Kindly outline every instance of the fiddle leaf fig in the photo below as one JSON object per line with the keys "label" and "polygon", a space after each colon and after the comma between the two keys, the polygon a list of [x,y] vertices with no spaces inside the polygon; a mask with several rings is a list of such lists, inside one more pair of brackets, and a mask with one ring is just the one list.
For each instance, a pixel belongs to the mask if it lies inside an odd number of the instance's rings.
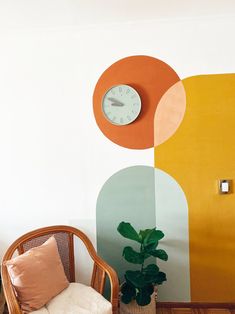
{"label": "fiddle leaf fig", "polygon": [[142,264],[144,261],[144,255],[141,253],[139,253],[133,250],[133,248],[128,246],[129,247],[125,247],[123,251],[123,256],[126,260],[127,261],[134,264]]}
{"label": "fiddle leaf fig", "polygon": [[145,268],[144,267],[143,272],[147,274],[152,275],[158,274],[159,270],[159,267],[155,264],[150,264]]}
{"label": "fiddle leaf fig", "polygon": [[140,289],[136,296],[136,301],[138,305],[143,306],[148,305],[151,301],[151,295],[147,289],[145,288],[141,288],[143,289]]}
{"label": "fiddle leaf fig", "polygon": [[144,243],[145,247],[146,245],[158,243],[158,241],[162,239],[164,236],[163,232],[159,230],[152,229],[151,232],[148,233],[144,239],[143,245]]}
{"label": "fiddle leaf fig", "polygon": [[150,253],[151,251],[155,250],[158,244],[158,241],[154,242],[148,244],[144,246],[146,252]]}
{"label": "fiddle leaf fig", "polygon": [[141,288],[145,286],[146,284],[145,280],[144,275],[141,271],[126,271],[126,275],[125,275],[127,279],[133,286],[137,288]]}
{"label": "fiddle leaf fig", "polygon": [[149,236],[150,233],[154,230],[156,229],[154,228],[155,229],[150,229],[140,230],[139,235],[141,238],[142,242],[144,242],[144,240],[145,240],[147,236]]}
{"label": "fiddle leaf fig", "polygon": [[123,252],[123,258],[130,263],[141,265],[139,270],[127,270],[124,277],[126,281],[122,286],[121,291],[122,295],[121,298],[122,302],[127,304],[135,299],[138,305],[143,306],[149,304],[151,300],[151,296],[154,291],[154,286],[161,284],[166,280],[166,274],[160,271],[158,266],[155,264],[150,264],[145,267],[145,260],[151,256],[166,261],[168,257],[167,253],[161,249],[157,249],[160,240],[164,237],[164,233],[156,228],[141,230],[138,232],[132,227],[130,223],[125,222],[121,222],[117,229],[122,236],[128,239],[139,243],[140,247],[138,252],[129,246],[124,247]]}
{"label": "fiddle leaf fig", "polygon": [[118,227],[117,229],[120,234],[124,237],[128,239],[133,240],[139,242],[141,242],[141,238],[140,237],[136,231],[131,225],[130,223],[122,222],[121,222]]}
{"label": "fiddle leaf fig", "polygon": [[164,250],[160,249],[152,251],[150,251],[149,254],[162,260],[166,261],[168,260],[168,256],[166,252]]}
{"label": "fiddle leaf fig", "polygon": [[130,283],[126,282],[122,285],[121,290],[122,296],[121,298],[122,302],[126,304],[130,303],[132,299],[136,296],[136,290]]}
{"label": "fiddle leaf fig", "polygon": [[156,278],[158,278],[159,268],[158,266],[154,264],[152,264],[148,265],[145,269],[144,267],[143,272],[145,277],[145,281],[150,284],[156,283],[155,282]]}
{"label": "fiddle leaf fig", "polygon": [[159,284],[161,284],[165,281],[167,280],[166,275],[164,272],[159,272],[156,279],[155,280],[155,284],[161,285]]}

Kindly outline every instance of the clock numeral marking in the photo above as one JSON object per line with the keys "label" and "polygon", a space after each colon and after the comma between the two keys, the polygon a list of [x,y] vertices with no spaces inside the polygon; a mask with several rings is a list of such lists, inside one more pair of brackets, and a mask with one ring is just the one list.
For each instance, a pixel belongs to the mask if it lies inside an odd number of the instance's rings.
{"label": "clock numeral marking", "polygon": [[120,86],[119,88],[119,92],[121,93],[122,92],[122,88]]}
{"label": "clock numeral marking", "polygon": [[124,121],[123,118],[120,118],[120,122],[122,125]]}
{"label": "clock numeral marking", "polygon": [[131,117],[128,115],[127,114],[127,118],[130,122],[131,121]]}
{"label": "clock numeral marking", "polygon": [[105,113],[108,115],[109,115],[112,113],[110,112]]}
{"label": "clock numeral marking", "polygon": [[132,110],[132,113],[134,114],[138,113],[134,110]]}
{"label": "clock numeral marking", "polygon": [[115,94],[115,92],[112,88],[111,92],[114,96]]}
{"label": "clock numeral marking", "polygon": [[137,103],[133,103],[133,106],[137,106],[138,104]]}
{"label": "clock numeral marking", "polygon": [[137,97],[137,96],[135,94],[130,97],[133,99]]}
{"label": "clock numeral marking", "polygon": [[116,120],[116,116],[115,115],[112,119],[112,121],[115,121]]}
{"label": "clock numeral marking", "polygon": [[127,89],[126,93],[127,95],[130,91],[130,89]]}

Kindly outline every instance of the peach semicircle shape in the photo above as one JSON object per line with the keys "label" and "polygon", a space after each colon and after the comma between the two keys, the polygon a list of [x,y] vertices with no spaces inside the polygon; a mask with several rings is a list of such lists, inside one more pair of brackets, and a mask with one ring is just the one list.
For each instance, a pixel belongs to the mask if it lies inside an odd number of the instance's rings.
{"label": "peach semicircle shape", "polygon": [[161,98],[157,107],[154,119],[154,145],[155,147],[163,143],[175,133],[182,121],[185,113],[186,105],[186,96],[184,86],[181,80],[168,89],[165,94]]}

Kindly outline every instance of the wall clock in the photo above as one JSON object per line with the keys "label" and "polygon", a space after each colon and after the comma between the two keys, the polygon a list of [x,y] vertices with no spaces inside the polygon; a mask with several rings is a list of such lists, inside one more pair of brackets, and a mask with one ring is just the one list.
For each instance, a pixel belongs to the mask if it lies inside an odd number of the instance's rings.
{"label": "wall clock", "polygon": [[119,125],[121,126],[129,124],[136,120],[140,113],[141,109],[141,99],[137,91],[132,87],[128,85],[114,85],[108,90],[106,92],[103,97],[102,102],[102,110],[105,118],[111,123],[115,125]]}

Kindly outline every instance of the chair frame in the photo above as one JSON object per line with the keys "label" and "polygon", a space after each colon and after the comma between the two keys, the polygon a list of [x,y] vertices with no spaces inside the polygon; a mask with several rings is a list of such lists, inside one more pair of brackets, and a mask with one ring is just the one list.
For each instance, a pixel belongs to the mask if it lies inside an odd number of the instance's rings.
{"label": "chair frame", "polygon": [[23,244],[28,241],[37,237],[62,232],[67,233],[69,237],[70,259],[71,281],[75,281],[74,249],[74,236],[78,237],[85,245],[90,256],[94,263],[91,281],[91,286],[99,293],[103,294],[105,284],[106,276],[109,278],[111,287],[111,294],[110,301],[112,305],[112,310],[113,314],[117,314],[118,310],[119,282],[117,274],[113,268],[97,255],[93,245],[89,239],[82,231],[70,226],[59,225],[42,228],[29,232],[19,238],[10,245],[3,258],[1,268],[2,280],[2,284],[8,308],[9,314],[23,314],[17,299],[6,267],[5,262],[11,259],[16,251],[20,254],[24,253]]}

